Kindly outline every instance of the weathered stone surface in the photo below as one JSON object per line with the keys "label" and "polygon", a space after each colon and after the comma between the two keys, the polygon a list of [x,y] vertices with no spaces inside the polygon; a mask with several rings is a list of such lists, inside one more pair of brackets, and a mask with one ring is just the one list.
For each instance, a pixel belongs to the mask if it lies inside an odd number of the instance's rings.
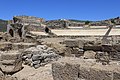
{"label": "weathered stone surface", "polygon": [[[61,55],[64,56],[65,53],[66,52],[66,47],[63,45],[58,43],[50,43],[50,44],[47,44],[49,46],[55,49],[58,55],[59,54]],[[49,49],[49,48],[48,48]],[[48,51],[49,51],[49,50]]]}
{"label": "weathered stone surface", "polygon": [[73,39],[68,39],[63,42],[65,43],[67,47],[78,47],[79,46],[78,41],[79,40]]}
{"label": "weathered stone surface", "polygon": [[[1,66],[0,67],[2,72],[9,74],[12,74],[22,69],[22,57],[20,56],[21,54],[15,51],[14,53],[13,51],[11,52],[2,53],[1,58],[2,61],[0,61]],[[13,53],[12,54],[12,52],[13,52]]]}
{"label": "weathered stone surface", "polygon": [[1,66],[0,67],[2,71],[3,72],[8,74],[12,74],[22,69],[22,60],[20,59],[16,59],[14,62],[13,60],[11,64],[11,61],[4,61],[3,59],[2,63],[3,62]]}
{"label": "weathered stone surface", "polygon": [[[120,67],[119,69],[120,65],[118,64],[112,63],[108,65],[103,65],[99,63],[97,63],[92,59],[87,59],[71,58],[66,58],[68,57],[60,59],[58,61],[52,64],[52,68],[53,78],[54,80],[120,80]],[[81,65],[80,66],[76,68],[77,67],[74,67],[72,66],[77,64],[77,65]],[[74,75],[74,72],[76,76],[71,76]],[[72,71],[73,73],[70,72]],[[74,71],[75,69],[75,73]],[[70,75],[71,73],[72,75]],[[68,65],[65,65],[66,64]],[[69,67],[66,67],[67,66]],[[77,79],[76,78],[77,76]]]}
{"label": "weathered stone surface", "polygon": [[101,70],[92,69],[91,67],[91,69],[81,68],[79,73],[79,77],[80,79],[91,80],[111,80],[112,78],[112,72]]}
{"label": "weathered stone surface", "polygon": [[7,51],[11,50],[12,46],[12,43],[10,42],[0,42],[0,50],[3,51]]}
{"label": "weathered stone surface", "polygon": [[23,68],[22,65],[23,62],[21,57],[17,59],[16,58],[14,65],[14,69],[12,70],[16,72],[22,69]]}
{"label": "weathered stone surface", "polygon": [[75,64],[77,65],[65,64],[65,65],[57,63],[53,63],[55,64],[52,64],[52,68],[53,78],[55,80],[77,80],[79,76],[79,65]]}
{"label": "weathered stone surface", "polygon": [[9,65],[1,65],[0,67],[2,71],[2,72],[10,74],[13,74],[14,70],[13,72],[14,66],[12,65],[7,66]]}
{"label": "weathered stone surface", "polygon": [[9,51],[11,52],[6,52],[1,54],[1,60],[14,60],[21,54],[19,52],[15,51]]}
{"label": "weathered stone surface", "polygon": [[87,59],[95,59],[96,52],[92,51],[85,51],[84,54],[84,58]]}
{"label": "weathered stone surface", "polygon": [[12,50],[15,50],[24,49],[32,47],[36,45],[36,43],[31,43],[25,42],[27,43],[23,42],[25,43],[21,43],[17,42],[19,43],[12,43]]}
{"label": "weathered stone surface", "polygon": [[0,61],[3,65],[13,65],[15,61],[16,60],[4,60]]}

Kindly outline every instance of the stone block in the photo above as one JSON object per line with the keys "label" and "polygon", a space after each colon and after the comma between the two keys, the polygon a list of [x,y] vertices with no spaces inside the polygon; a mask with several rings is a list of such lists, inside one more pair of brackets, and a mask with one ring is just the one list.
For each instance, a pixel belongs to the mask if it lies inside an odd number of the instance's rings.
{"label": "stone block", "polygon": [[79,76],[79,65],[76,64],[76,65],[67,64],[67,62],[65,65],[57,63],[53,63],[52,66],[53,79],[56,80],[77,80]]}
{"label": "stone block", "polygon": [[20,58],[15,60],[9,60],[11,61],[7,60],[3,60],[1,63],[1,66],[0,67],[2,72],[9,74],[12,74],[22,69],[22,59]]}
{"label": "stone block", "polygon": [[78,40],[72,39],[67,39],[69,40],[65,40],[64,43],[65,43],[67,47],[78,47],[79,45],[78,44]]}
{"label": "stone block", "polygon": [[84,58],[87,59],[95,59],[96,52],[92,51],[85,51],[84,54]]}
{"label": "stone block", "polygon": [[1,54],[1,60],[16,60],[17,58],[20,54],[21,53],[15,52],[8,52]]}
{"label": "stone block", "polygon": [[12,74],[22,69],[22,60],[21,53],[20,53],[16,51],[10,51],[12,52],[8,51],[10,52],[3,52],[1,55],[0,68],[2,72],[8,74]]}

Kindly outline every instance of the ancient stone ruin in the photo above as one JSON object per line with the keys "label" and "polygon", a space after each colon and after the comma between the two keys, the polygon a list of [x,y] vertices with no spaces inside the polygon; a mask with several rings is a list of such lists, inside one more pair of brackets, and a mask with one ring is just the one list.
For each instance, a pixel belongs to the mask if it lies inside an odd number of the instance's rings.
{"label": "ancient stone ruin", "polygon": [[[63,19],[46,21],[44,20],[46,19],[29,16],[15,16],[12,18],[14,19],[9,21],[7,27],[7,31],[5,32],[0,33],[0,80],[120,80],[120,37],[120,33],[119,28],[115,27],[115,25],[111,22],[110,21],[112,20],[107,20],[99,22],[93,23],[95,22],[81,22],[74,20],[69,20]],[[118,24],[119,22],[119,18],[116,18],[115,21],[116,25],[119,26]]]}

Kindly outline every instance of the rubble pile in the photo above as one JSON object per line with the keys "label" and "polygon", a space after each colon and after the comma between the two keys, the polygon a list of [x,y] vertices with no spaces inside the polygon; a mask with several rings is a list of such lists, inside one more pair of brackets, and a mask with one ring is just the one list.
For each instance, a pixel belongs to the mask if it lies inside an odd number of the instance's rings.
{"label": "rubble pile", "polygon": [[60,59],[60,56],[56,54],[55,50],[51,48],[46,46],[47,45],[37,45],[39,46],[29,48],[22,52],[23,57],[24,61],[24,64],[26,64],[30,66],[35,68],[39,68],[39,67],[48,63],[52,61],[56,61],[59,57]]}

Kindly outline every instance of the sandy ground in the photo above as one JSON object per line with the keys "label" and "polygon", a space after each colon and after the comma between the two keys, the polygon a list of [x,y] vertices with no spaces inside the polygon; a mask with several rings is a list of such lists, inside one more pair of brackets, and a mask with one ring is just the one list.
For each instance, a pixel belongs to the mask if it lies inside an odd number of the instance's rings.
{"label": "sandy ground", "polygon": [[51,64],[47,64],[46,66],[38,68],[39,69],[33,69],[35,68],[25,65],[23,65],[24,68],[20,71],[14,74],[13,77],[17,77],[18,79],[19,80],[25,79],[30,80],[53,80],[52,73]]}

